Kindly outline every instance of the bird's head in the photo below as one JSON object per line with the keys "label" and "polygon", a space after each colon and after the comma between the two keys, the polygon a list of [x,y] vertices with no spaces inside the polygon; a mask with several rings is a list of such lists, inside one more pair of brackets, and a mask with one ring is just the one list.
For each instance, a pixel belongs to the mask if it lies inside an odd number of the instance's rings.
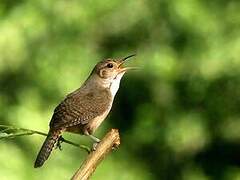
{"label": "bird's head", "polygon": [[107,81],[112,81],[116,79],[121,79],[125,72],[131,69],[133,69],[133,67],[125,67],[123,66],[124,62],[131,57],[135,56],[135,54],[134,54],[121,59],[106,59],[98,63],[95,67],[93,71],[95,73],[102,79],[106,80]]}

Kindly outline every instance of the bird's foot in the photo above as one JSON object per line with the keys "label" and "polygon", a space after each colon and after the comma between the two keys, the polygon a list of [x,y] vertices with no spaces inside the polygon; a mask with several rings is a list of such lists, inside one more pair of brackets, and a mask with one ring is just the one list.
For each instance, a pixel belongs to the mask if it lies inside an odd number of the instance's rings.
{"label": "bird's foot", "polygon": [[97,142],[93,143],[92,147],[92,151],[96,151],[97,147],[99,143],[100,142]]}
{"label": "bird's foot", "polygon": [[85,134],[90,137],[94,142],[92,146],[91,151],[95,151],[97,147],[97,146],[100,142],[101,140],[94,136],[90,134]]}
{"label": "bird's foot", "polygon": [[96,151],[98,144],[102,141],[96,137],[92,135],[89,135],[91,139],[92,139],[96,142],[93,143],[92,150],[95,151]]}
{"label": "bird's foot", "polygon": [[62,148],[61,144],[64,140],[64,139],[61,135],[57,141],[56,148],[57,149],[62,150]]}

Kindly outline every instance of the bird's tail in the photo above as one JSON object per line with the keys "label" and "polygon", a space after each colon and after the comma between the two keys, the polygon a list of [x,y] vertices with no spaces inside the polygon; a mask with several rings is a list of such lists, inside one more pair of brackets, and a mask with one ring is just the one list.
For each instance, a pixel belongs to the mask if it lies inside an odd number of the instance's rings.
{"label": "bird's tail", "polygon": [[41,167],[48,158],[55,144],[59,138],[61,133],[61,130],[57,130],[59,131],[55,131],[53,132],[49,131],[48,135],[43,144],[40,151],[39,152],[35,162],[34,167],[35,168]]}

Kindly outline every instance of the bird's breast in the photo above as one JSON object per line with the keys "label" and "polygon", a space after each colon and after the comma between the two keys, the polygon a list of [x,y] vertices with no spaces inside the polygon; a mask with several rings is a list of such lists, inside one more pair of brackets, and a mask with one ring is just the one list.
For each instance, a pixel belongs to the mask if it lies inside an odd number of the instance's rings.
{"label": "bird's breast", "polygon": [[101,115],[98,116],[93,119],[85,126],[84,125],[83,132],[85,134],[93,134],[95,131],[101,124],[105,119],[107,116],[111,108],[105,112]]}

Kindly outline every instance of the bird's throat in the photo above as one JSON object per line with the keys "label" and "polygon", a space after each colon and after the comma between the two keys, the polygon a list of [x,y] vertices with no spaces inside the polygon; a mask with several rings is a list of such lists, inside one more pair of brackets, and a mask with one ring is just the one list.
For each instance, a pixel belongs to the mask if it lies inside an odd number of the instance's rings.
{"label": "bird's throat", "polygon": [[112,81],[110,85],[110,91],[113,97],[115,97],[116,94],[119,88],[120,83],[122,76],[123,78],[124,73],[125,72],[118,74]]}

